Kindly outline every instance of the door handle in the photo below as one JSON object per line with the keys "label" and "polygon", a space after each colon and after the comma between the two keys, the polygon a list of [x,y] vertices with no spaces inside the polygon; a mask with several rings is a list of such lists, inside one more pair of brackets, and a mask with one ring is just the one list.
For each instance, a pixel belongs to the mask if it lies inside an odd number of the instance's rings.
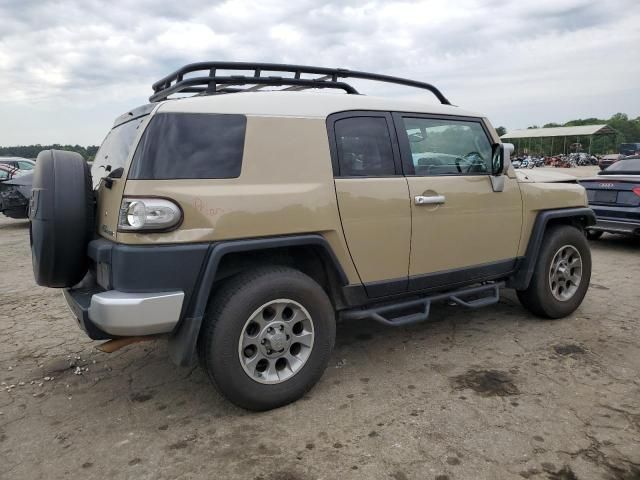
{"label": "door handle", "polygon": [[419,195],[415,197],[415,205],[423,205],[444,204],[445,202],[445,196],[443,195],[427,196]]}

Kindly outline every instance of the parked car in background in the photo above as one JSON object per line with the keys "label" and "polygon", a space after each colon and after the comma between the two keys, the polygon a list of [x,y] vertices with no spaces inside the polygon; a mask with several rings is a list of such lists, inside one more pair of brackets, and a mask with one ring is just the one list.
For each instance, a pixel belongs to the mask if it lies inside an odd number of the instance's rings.
{"label": "parked car in background", "polygon": [[590,205],[596,214],[596,224],[587,228],[587,236],[591,239],[600,238],[604,232],[640,235],[640,156],[632,156],[617,162],[606,169],[598,173],[598,177],[584,179],[580,182],[586,189]]}
{"label": "parked car in background", "polygon": [[33,173],[30,171],[22,170],[6,164],[0,163],[0,212],[11,218],[28,218],[28,206],[31,193],[31,189]]}
{"label": "parked car in background", "polygon": [[0,164],[10,166],[20,170],[32,170],[35,166],[35,161],[19,157],[0,157]]}
{"label": "parked car in background", "polygon": [[601,158],[600,159],[598,163],[600,169],[603,170],[612,165],[623,157],[623,155],[619,154],[607,154],[609,155],[605,155]]}
{"label": "parked car in background", "polygon": [[640,154],[640,143],[622,143],[620,146],[619,150],[620,154],[625,155],[633,155]]}

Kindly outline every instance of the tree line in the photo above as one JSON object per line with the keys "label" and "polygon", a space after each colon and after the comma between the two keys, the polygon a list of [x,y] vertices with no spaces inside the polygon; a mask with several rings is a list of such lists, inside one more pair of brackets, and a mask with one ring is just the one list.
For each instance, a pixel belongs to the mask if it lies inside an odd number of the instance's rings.
{"label": "tree line", "polygon": [[59,145],[61,144],[45,145],[36,144],[34,145],[18,146],[0,147],[0,156],[11,156],[35,159],[40,151],[50,149],[65,150],[79,153],[87,161],[93,161],[99,147],[94,145],[85,147],[80,145]]}

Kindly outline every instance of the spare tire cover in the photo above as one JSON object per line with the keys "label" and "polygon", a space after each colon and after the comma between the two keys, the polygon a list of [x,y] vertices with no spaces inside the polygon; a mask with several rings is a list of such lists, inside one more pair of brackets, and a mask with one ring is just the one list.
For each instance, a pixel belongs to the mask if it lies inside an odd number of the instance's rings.
{"label": "spare tire cover", "polygon": [[89,167],[81,155],[74,152],[55,150],[46,150],[39,153],[34,172],[30,205],[32,263],[35,279],[39,285],[57,288],[71,287],[81,281],[88,269],[87,246],[93,232],[95,204]]}

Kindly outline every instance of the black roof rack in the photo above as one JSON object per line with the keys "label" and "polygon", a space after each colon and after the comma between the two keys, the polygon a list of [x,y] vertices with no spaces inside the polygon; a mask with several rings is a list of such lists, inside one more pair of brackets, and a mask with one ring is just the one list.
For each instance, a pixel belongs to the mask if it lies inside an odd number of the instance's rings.
{"label": "black roof rack", "polygon": [[[433,85],[426,83],[398,77],[341,69],[285,64],[240,62],[201,62],[187,65],[152,84],[153,94],[149,99],[151,103],[165,100],[171,95],[179,93],[192,93],[196,95],[207,95],[258,90],[266,86],[288,86],[284,90],[299,90],[311,88],[330,88],[343,90],[349,94],[358,94],[357,90],[347,83],[339,80],[349,78],[369,80],[396,84],[428,90],[435,95],[442,104],[450,105],[449,100]],[[235,75],[217,76],[217,70],[253,71],[252,75]],[[284,72],[294,74],[291,76],[263,76],[265,72],[273,73]],[[201,76],[184,76],[194,72],[207,72]],[[302,78],[302,74],[320,76],[315,78]],[[236,86],[251,86],[243,89]]]}

